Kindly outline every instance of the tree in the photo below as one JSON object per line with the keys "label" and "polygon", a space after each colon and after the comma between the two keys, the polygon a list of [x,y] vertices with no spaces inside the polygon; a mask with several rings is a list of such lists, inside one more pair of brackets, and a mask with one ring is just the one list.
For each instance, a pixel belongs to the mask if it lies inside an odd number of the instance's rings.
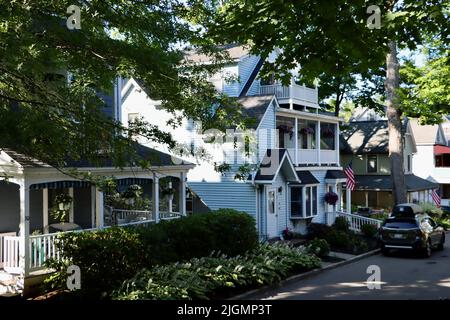
{"label": "tree", "polygon": [[[134,0],[124,1],[112,0],[68,1],[27,0],[23,1],[1,1],[0,9],[0,147],[11,148],[61,168],[68,158],[76,160],[83,158],[98,164],[105,156],[111,157],[117,166],[133,163],[143,166],[150,165],[133,156],[134,137],[140,135],[155,141],[174,145],[170,135],[147,123],[139,121],[127,129],[102,113],[105,104],[98,92],[111,93],[116,76],[138,79],[152,99],[162,101],[162,107],[173,113],[174,117],[168,125],[177,126],[181,117],[187,117],[202,121],[205,128],[209,126],[220,128],[241,122],[238,114],[225,111],[232,107],[231,100],[218,94],[206,79],[227,59],[215,49],[211,42],[201,37],[202,28],[194,21],[209,11],[202,1],[160,0]],[[188,48],[212,55],[217,63],[206,65],[195,65],[186,61],[185,52]],[[213,113],[210,106],[221,104],[221,111]]]}
{"label": "tree", "polygon": [[[396,204],[407,201],[403,165],[402,117],[410,111],[403,108],[399,100],[399,66],[397,56],[397,48],[415,50],[430,37],[440,38],[446,44],[449,40],[449,0],[412,0],[394,1],[336,0],[324,2],[315,1],[249,0],[244,2],[237,0],[230,0],[217,10],[217,14],[209,23],[209,35],[218,41],[249,43],[252,47],[252,52],[266,58],[276,48],[281,48],[281,53],[273,63],[267,63],[263,68],[263,74],[275,73],[282,82],[288,83],[290,75],[288,71],[298,65],[302,68],[301,77],[311,80],[324,73],[341,79],[348,72],[352,74],[365,74],[370,70],[386,69],[385,92],[389,134],[389,152],[393,184],[393,193]],[[380,29],[371,21],[381,19]],[[442,113],[447,109],[437,109]]]}

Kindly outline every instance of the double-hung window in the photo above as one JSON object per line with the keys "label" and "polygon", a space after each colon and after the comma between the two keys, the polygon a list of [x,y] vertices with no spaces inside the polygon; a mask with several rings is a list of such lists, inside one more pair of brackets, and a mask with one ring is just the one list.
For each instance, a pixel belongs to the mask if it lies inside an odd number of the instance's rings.
{"label": "double-hung window", "polygon": [[317,215],[318,207],[318,188],[314,185],[309,186],[290,186],[290,212],[291,218],[297,219],[298,218],[308,218]]}

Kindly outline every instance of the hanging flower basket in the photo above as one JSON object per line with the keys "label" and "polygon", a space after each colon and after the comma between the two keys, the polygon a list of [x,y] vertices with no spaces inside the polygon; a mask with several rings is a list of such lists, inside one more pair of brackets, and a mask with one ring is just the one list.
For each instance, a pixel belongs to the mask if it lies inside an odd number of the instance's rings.
{"label": "hanging flower basket", "polygon": [[309,127],[304,127],[306,128],[303,128],[300,130],[301,134],[306,134],[306,135],[310,134],[311,135],[315,133],[315,130],[313,128]]}
{"label": "hanging flower basket", "polygon": [[331,205],[335,205],[337,203],[338,199],[338,195],[336,193],[332,192],[329,192],[325,194],[324,199],[327,204]]}
{"label": "hanging flower basket", "polygon": [[329,128],[326,128],[322,130],[322,133],[321,131],[323,137],[329,138],[333,138],[335,135],[334,130]]}
{"label": "hanging flower basket", "polygon": [[293,133],[293,128],[292,126],[284,125],[280,125],[276,128],[281,132],[279,133],[285,134],[289,134],[290,139],[292,139]]}

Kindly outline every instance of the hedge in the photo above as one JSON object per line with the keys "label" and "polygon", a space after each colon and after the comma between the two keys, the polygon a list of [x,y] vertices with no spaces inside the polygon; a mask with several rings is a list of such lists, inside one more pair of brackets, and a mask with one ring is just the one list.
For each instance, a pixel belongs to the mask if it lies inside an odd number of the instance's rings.
{"label": "hedge", "polygon": [[116,288],[125,280],[135,275],[138,270],[168,263],[188,261],[189,259],[207,256],[214,252],[234,256],[244,254],[248,251],[257,248],[258,240],[254,219],[246,213],[229,210],[219,210],[205,214],[201,214],[175,220],[165,221],[146,227],[133,227],[124,228],[114,227],[99,231],[66,233],[60,237],[57,246],[61,253],[61,261],[50,260],[46,263],[48,267],[53,268],[58,271],[46,281],[50,288],[64,289],[66,285],[67,273],[67,266],[73,264],[79,266],[81,271],[81,289],[76,292],[88,297],[108,296],[109,292]]}

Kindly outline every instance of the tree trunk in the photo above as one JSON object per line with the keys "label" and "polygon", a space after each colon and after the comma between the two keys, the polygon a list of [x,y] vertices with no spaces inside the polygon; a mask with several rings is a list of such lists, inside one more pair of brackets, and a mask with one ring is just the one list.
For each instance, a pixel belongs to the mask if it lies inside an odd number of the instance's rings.
{"label": "tree trunk", "polygon": [[389,44],[389,52],[386,58],[387,67],[386,82],[386,101],[389,137],[389,155],[391,167],[391,171],[393,194],[395,204],[403,203],[407,202],[407,193],[405,181],[404,166],[404,158],[403,154],[404,146],[402,123],[402,112],[396,108],[397,98],[396,91],[399,87],[399,66],[397,56],[397,47],[395,42],[392,40]]}

